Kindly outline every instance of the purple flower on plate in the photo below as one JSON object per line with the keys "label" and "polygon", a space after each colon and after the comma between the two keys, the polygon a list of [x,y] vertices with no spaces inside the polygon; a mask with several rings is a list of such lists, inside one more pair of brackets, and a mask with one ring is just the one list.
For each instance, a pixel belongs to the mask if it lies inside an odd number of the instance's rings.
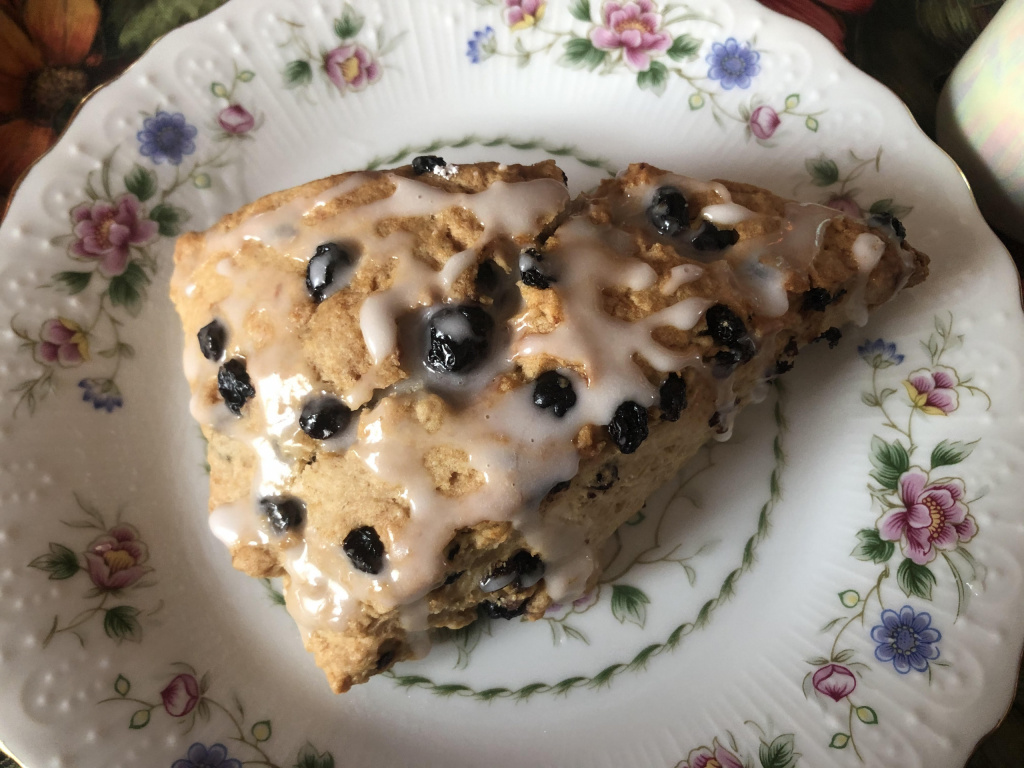
{"label": "purple flower on plate", "polygon": [[133,526],[126,524],[119,524],[94,540],[89,546],[84,554],[89,575],[95,586],[102,592],[109,592],[127,588],[139,581],[151,568],[142,564],[148,559],[148,549]]}
{"label": "purple flower on plate", "polygon": [[721,746],[716,738],[710,747],[700,747],[691,751],[686,760],[679,768],[744,768],[743,763],[733,753]]}
{"label": "purple flower on plate", "polygon": [[939,365],[934,370],[920,369],[915,371],[903,382],[914,408],[920,409],[924,414],[946,416],[958,408],[958,396],[956,388],[959,384],[958,376],[954,370]]}
{"label": "purple flower on plate", "polygon": [[711,51],[705,59],[709,65],[708,78],[720,81],[723,90],[730,90],[735,87],[746,89],[751,85],[752,78],[760,72],[759,58],[760,54],[750,48],[749,44],[741,44],[734,38],[729,38],[723,43],[713,43]]}
{"label": "purple flower on plate", "polygon": [[589,38],[594,47],[603,50],[623,49],[625,62],[630,69],[637,72],[647,71],[652,63],[650,54],[665,52],[672,44],[672,35],[660,29],[663,19],[652,0],[633,0],[624,3],[606,2],[602,9],[603,25],[595,27],[590,33]]}
{"label": "purple flower on plate", "polygon": [[504,13],[505,21],[512,30],[516,31],[534,26],[542,19],[546,10],[547,0],[505,0],[505,9]]}
{"label": "purple flower on plate", "polygon": [[194,709],[201,697],[199,684],[194,675],[186,673],[180,673],[159,693],[165,710],[172,717],[184,717]]}
{"label": "purple flower on plate", "polygon": [[858,355],[873,368],[882,369],[901,364],[904,360],[904,355],[898,353],[896,344],[879,338],[873,341],[865,340],[864,344],[858,346]]}
{"label": "purple flower on plate", "polygon": [[771,107],[766,105],[758,106],[752,113],[748,123],[750,130],[757,139],[764,140],[771,138],[781,123],[778,113]]}
{"label": "purple flower on plate", "polygon": [[221,110],[217,118],[218,123],[223,130],[229,134],[237,135],[244,134],[251,130],[255,125],[255,119],[253,115],[241,105],[233,104]]}
{"label": "purple flower on plate", "polygon": [[912,466],[898,479],[898,491],[902,506],[892,508],[883,515],[878,526],[880,537],[885,540],[900,542],[903,553],[918,565],[925,565],[936,558],[939,550],[952,550],[977,535],[977,525],[963,500],[965,489],[963,480],[952,478],[929,485],[929,476],[921,467]]}
{"label": "purple flower on plate", "polygon": [[116,409],[123,406],[123,398],[121,392],[112,379],[88,378],[79,381],[78,385],[83,391],[82,401],[93,403],[94,408],[98,410],[106,410],[109,414]]}
{"label": "purple flower on plate", "polygon": [[186,758],[177,760],[172,764],[171,768],[242,768],[243,763],[234,758],[230,758],[226,747],[218,742],[208,747],[198,742],[189,747]]}
{"label": "purple flower on plate", "polygon": [[927,612],[916,613],[911,606],[905,605],[898,614],[892,610],[883,610],[880,617],[882,624],[874,627],[871,631],[871,639],[878,644],[874,653],[878,660],[886,663],[891,662],[899,674],[906,674],[912,669],[923,672],[927,670],[929,662],[939,658],[939,650],[937,644],[941,638],[940,632],[930,627],[931,617]]}
{"label": "purple flower on plate", "polygon": [[340,46],[327,53],[324,58],[324,66],[330,80],[342,93],[349,91],[361,91],[371,84],[379,80],[382,75],[382,66],[364,46],[354,43],[348,43]]}
{"label": "purple flower on plate", "polygon": [[100,201],[80,204],[71,211],[75,241],[71,246],[71,251],[76,257],[95,261],[101,274],[107,277],[115,277],[123,273],[127,267],[132,245],[144,245],[155,237],[158,231],[158,224],[147,218],[137,197],[131,193],[120,196],[115,202]]}
{"label": "purple flower on plate", "polygon": [[89,351],[88,336],[78,323],[66,318],[59,317],[46,320],[42,325],[38,343],[34,348],[35,357],[40,362],[46,364],[58,363],[62,367],[73,367],[89,359]]}
{"label": "purple flower on plate", "polygon": [[829,664],[816,670],[812,678],[813,687],[820,693],[828,696],[837,702],[850,695],[856,689],[856,678],[849,668],[836,664]]}
{"label": "purple flower on plate", "polygon": [[495,32],[492,26],[487,26],[482,29],[474,31],[468,42],[466,54],[472,63],[481,63],[495,54],[496,50]]}
{"label": "purple flower on plate", "polygon": [[825,206],[832,208],[854,218],[863,218],[863,211],[855,199],[850,194],[834,195],[824,202]]}
{"label": "purple flower on plate", "polygon": [[143,124],[143,129],[136,134],[140,145],[140,153],[158,164],[166,161],[173,165],[180,165],[184,156],[192,154],[196,148],[194,140],[197,134],[197,128],[187,122],[182,113],[169,113],[161,110],[154,115],[146,118]]}

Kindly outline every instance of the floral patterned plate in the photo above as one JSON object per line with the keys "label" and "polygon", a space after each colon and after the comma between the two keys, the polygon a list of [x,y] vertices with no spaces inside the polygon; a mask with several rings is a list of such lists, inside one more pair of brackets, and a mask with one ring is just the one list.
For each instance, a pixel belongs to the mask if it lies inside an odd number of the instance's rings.
{"label": "floral patterned plate", "polygon": [[[1008,705],[1024,634],[1024,529],[1017,480],[1024,465],[1024,420],[1020,403],[1024,326],[1013,265],[979,215],[954,165],[921,134],[894,96],[850,67],[820,36],[747,0],[713,0],[691,5],[651,0],[358,0],[236,1],[167,38],[83,109],[60,143],[24,181],[0,229],[0,300],[7,328],[0,346],[0,740],[28,767],[169,765],[174,768],[572,765],[629,767],[959,766]],[[733,177],[855,213],[894,213],[933,260],[932,277],[860,328],[811,348],[762,404],[749,409],[731,441],[703,452],[619,532],[614,560],[596,591],[532,624],[490,622],[438,637],[434,653],[336,698],[304,651],[275,584],[237,575],[206,527],[203,444],[187,413],[187,389],[180,371],[181,330],[166,295],[173,239],[186,228],[203,228],[249,199],[335,171],[399,164],[428,151],[456,161],[560,159],[575,189],[587,188],[636,159],[699,175]]]}

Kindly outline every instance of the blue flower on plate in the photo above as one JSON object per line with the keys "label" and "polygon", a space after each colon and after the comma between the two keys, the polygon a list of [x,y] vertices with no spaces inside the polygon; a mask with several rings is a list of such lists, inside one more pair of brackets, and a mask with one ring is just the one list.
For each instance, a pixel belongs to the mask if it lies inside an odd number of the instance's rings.
{"label": "blue flower on plate", "polygon": [[876,369],[882,369],[901,364],[904,360],[904,355],[898,353],[896,344],[880,338],[873,341],[867,340],[857,348],[859,356],[872,367]]}
{"label": "blue flower on plate", "polygon": [[173,165],[179,165],[185,155],[191,155],[196,149],[194,139],[197,134],[197,128],[187,122],[182,113],[169,113],[161,110],[154,115],[146,118],[143,124],[143,129],[137,133],[137,138],[140,143],[140,153],[158,164],[166,161]]}
{"label": "blue flower on plate", "polygon": [[186,758],[177,760],[173,763],[171,768],[242,768],[242,764],[239,760],[228,757],[227,747],[219,743],[214,744],[209,747],[197,742],[190,746]]}
{"label": "blue flower on plate", "polygon": [[116,409],[123,406],[123,399],[122,394],[113,380],[106,378],[87,378],[82,380],[77,384],[83,391],[83,401],[92,403],[96,410],[106,410],[109,414]]}
{"label": "blue flower on plate", "polygon": [[891,662],[899,674],[906,674],[912,669],[923,672],[928,670],[929,662],[939,658],[939,650],[936,644],[942,638],[940,632],[930,627],[931,617],[927,612],[916,613],[911,606],[905,605],[898,614],[894,610],[884,609],[881,614],[882,624],[871,628],[871,639],[878,644],[875,650],[875,657],[880,661],[887,663]]}
{"label": "blue flower on plate", "polygon": [[708,77],[720,81],[723,90],[730,90],[735,87],[746,89],[751,85],[751,79],[759,73],[761,68],[758,62],[761,54],[750,48],[749,44],[741,44],[734,38],[729,38],[723,43],[713,43],[711,51],[706,58],[709,68]]}
{"label": "blue flower on plate", "polygon": [[472,63],[479,63],[489,58],[496,53],[495,30],[489,25],[482,29],[474,31],[472,36],[468,41],[467,55]]}

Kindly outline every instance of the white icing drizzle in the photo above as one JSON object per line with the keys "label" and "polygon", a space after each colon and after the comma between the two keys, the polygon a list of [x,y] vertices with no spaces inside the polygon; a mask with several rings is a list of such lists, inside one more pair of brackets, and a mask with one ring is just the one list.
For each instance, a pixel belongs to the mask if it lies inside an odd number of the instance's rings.
{"label": "white icing drizzle", "polygon": [[859,235],[854,242],[852,249],[852,253],[858,268],[858,279],[847,300],[847,315],[849,320],[860,326],[864,326],[868,319],[868,309],[865,295],[868,278],[879,262],[886,249],[886,244],[881,238],[874,234],[865,232]]}
{"label": "white icing drizzle", "polygon": [[[381,612],[398,607],[403,628],[417,634],[428,626],[427,594],[445,578],[442,552],[456,531],[487,521],[510,521],[545,562],[544,586],[554,601],[578,597],[593,573],[599,555],[585,542],[585,530],[540,517],[538,506],[552,486],[577,474],[580,459],[574,440],[585,425],[608,425],[620,403],[631,400],[647,408],[656,404],[658,391],[637,363],[638,358],[662,373],[704,366],[696,351],[674,351],[654,341],[655,330],[668,327],[686,331],[696,327],[713,300],[691,295],[637,320],[618,319],[604,309],[610,293],[650,291],[665,298],[702,277],[711,261],[724,260],[760,315],[778,318],[790,308],[785,281],[789,270],[807,270],[836,211],[817,206],[787,205],[787,221],[778,233],[745,240],[721,252],[697,252],[683,236],[669,241],[686,260],[661,274],[637,254],[628,226],[649,228],[645,213],[656,186],[633,188],[610,198],[613,226],[595,224],[580,215],[563,224],[544,254],[543,266],[554,276],[561,321],[550,333],[537,333],[528,310],[516,315],[495,336],[508,346],[470,375],[451,377],[453,395],[422,371],[395,385],[342,434],[322,443],[320,449],[357,458],[384,483],[398,486],[409,517],[381,533],[386,551],[384,568],[375,576],[354,570],[338,544],[309,523],[283,555],[287,607],[303,631],[343,629],[365,602]],[[354,273],[368,265],[390,265],[390,283],[361,303],[358,322],[373,365],[349,391],[333,392],[354,409],[369,402],[382,381],[377,369],[405,345],[398,319],[450,301],[455,282],[478,263],[481,249],[499,237],[531,241],[543,214],[567,203],[565,186],[550,180],[495,184],[478,194],[454,194],[391,174],[392,195],[327,217],[332,200],[356,191],[368,176],[355,175],[313,197],[299,198],[209,239],[206,247],[225,254],[216,271],[232,280],[233,295],[212,308],[229,330],[228,358],[243,355],[257,392],[245,420],[194,395],[192,407],[196,419],[252,446],[258,458],[252,498],[214,509],[209,520],[215,535],[232,548],[273,541],[255,507],[259,496],[291,490],[304,465],[296,420],[309,394],[331,392],[306,362],[290,318],[292,308],[310,300],[298,272],[234,266],[246,243],[262,242],[304,266],[318,244],[327,241],[353,243],[360,254]],[[481,227],[476,240],[437,269],[412,256],[412,234],[399,230],[383,236],[377,226],[383,219],[425,216],[460,206],[471,212]],[[497,377],[538,356],[570,379],[578,401],[561,419],[533,404],[533,383],[504,391]],[[684,194],[711,193],[716,201],[698,214],[721,227],[733,226],[757,215],[732,201],[727,188],[667,173],[656,184],[677,186]],[[464,451],[471,490],[462,495],[442,494],[423,457],[454,449]],[[429,432],[407,404],[430,386],[458,404]],[[730,435],[737,396],[730,377],[717,384],[720,440]],[[881,255],[874,235],[861,235],[853,249],[864,284]],[[194,344],[186,344],[186,368],[193,382],[215,376],[215,366],[202,358]],[[754,365],[771,363],[771,340],[765,340]],[[433,172],[448,178],[458,170],[448,166]]]}

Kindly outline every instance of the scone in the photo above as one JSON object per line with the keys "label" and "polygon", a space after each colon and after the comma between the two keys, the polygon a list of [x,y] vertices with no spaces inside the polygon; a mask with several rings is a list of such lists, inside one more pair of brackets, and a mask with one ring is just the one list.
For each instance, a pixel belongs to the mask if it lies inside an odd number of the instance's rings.
{"label": "scone", "polygon": [[185,369],[193,391],[192,411],[209,441],[211,527],[230,549],[236,567],[254,576],[284,576],[286,605],[333,689],[340,692],[405,658],[425,653],[429,627],[462,627],[480,616],[539,618],[551,602],[573,599],[597,582],[602,544],[709,438],[728,436],[735,413],[773,377],[789,368],[800,346],[823,336],[833,343],[845,321],[863,322],[868,311],[926,276],[927,258],[905,243],[902,225],[893,218],[855,221],[831,209],[785,201],[762,189],[730,182],[701,182],[639,164],[571,203],[561,171],[550,161],[531,166],[452,165],[432,156],[393,171],[344,174],[271,195],[227,217],[206,233],[179,238],[171,290],[186,332]]}

